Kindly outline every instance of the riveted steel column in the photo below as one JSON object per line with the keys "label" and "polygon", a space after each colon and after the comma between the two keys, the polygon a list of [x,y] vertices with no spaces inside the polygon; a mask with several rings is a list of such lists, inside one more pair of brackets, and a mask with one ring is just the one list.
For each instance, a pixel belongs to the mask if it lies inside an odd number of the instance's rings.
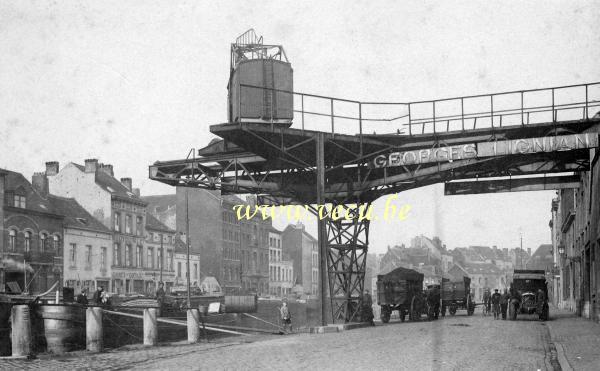
{"label": "riveted steel column", "polygon": [[[319,265],[320,299],[321,297],[321,323],[323,326],[327,325],[327,314],[326,305],[327,295],[326,295],[328,275],[327,264],[327,244],[326,221],[317,214],[318,224]],[[317,182],[316,186],[317,202],[317,208],[325,203],[324,195],[325,187],[325,175],[324,152],[324,133],[317,133],[316,142],[316,162]]]}

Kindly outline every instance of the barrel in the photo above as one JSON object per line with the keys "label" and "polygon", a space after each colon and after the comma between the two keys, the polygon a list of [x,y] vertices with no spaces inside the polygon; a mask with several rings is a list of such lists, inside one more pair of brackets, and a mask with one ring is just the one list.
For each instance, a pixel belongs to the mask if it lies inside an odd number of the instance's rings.
{"label": "barrel", "polygon": [[45,344],[46,352],[58,354],[80,349],[85,349],[85,307],[77,305],[41,305],[36,308],[36,315],[42,322],[43,326],[39,326],[40,332],[38,335],[38,344],[42,346]]}
{"label": "barrel", "polygon": [[233,296],[229,296],[225,295],[225,313],[252,313],[257,311],[257,295]]}

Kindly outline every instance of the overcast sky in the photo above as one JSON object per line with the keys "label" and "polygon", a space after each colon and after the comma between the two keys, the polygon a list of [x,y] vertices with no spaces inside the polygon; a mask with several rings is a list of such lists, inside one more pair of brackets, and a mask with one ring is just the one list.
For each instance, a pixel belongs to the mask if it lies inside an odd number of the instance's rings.
{"label": "overcast sky", "polygon": [[[600,81],[600,8],[592,2],[492,2],[366,1],[362,2],[286,1],[223,2],[219,1],[100,1],[72,2],[4,0],[0,5],[0,166],[28,175],[43,169],[45,161],[78,162],[90,157],[115,166],[116,177],[133,177],[134,187],[140,187],[144,195],[174,192],[171,188],[147,179],[147,166],[155,161],[183,158],[191,148],[203,147],[212,137],[207,126],[225,121],[230,42],[251,26],[270,43],[282,44],[294,69],[294,90],[366,101],[408,101]],[[398,201],[413,205],[409,219],[400,223],[372,223],[371,251],[383,251],[385,246],[407,241],[416,234],[438,235],[451,247],[479,244],[517,247],[521,230],[526,248],[550,241],[549,225],[551,192],[444,197],[442,185],[403,193]]]}

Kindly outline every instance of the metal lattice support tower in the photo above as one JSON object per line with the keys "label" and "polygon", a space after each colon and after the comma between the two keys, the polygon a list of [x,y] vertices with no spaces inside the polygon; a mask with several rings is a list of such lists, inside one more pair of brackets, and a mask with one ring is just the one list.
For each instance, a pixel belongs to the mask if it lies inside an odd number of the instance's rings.
{"label": "metal lattice support tower", "polygon": [[326,227],[327,249],[327,267],[329,290],[332,308],[332,317],[334,322],[340,321],[351,322],[359,319],[360,302],[364,288],[364,283],[368,245],[369,228],[370,222],[367,218],[364,218],[359,210],[368,209],[370,204],[359,204],[357,208],[346,209],[346,217],[336,220],[332,220],[330,215],[323,220]]}

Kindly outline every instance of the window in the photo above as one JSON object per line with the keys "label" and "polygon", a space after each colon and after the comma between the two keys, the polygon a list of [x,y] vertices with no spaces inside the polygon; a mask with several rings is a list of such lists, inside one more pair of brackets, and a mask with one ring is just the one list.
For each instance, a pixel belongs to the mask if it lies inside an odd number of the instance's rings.
{"label": "window", "polygon": [[122,229],[120,227],[121,223],[121,217],[120,213],[116,212],[114,216],[114,230],[118,232]]}
{"label": "window", "polygon": [[147,251],[147,267],[150,268],[154,268],[154,263],[153,250],[152,248],[148,248]]}
{"label": "window", "polygon": [[198,266],[195,262],[194,267],[194,274],[193,278],[197,280],[198,278]]}
{"label": "window", "polygon": [[178,262],[177,267],[177,277],[181,278],[181,272],[182,266],[181,262]]}
{"label": "window", "polygon": [[32,233],[29,231],[25,231],[24,235],[25,237],[25,243],[24,248],[25,246],[25,252],[30,252],[31,250],[31,241]]}
{"label": "window", "polygon": [[131,246],[130,244],[126,244],[125,251],[125,265],[129,267],[132,263],[131,258]]}
{"label": "window", "polygon": [[132,232],[132,216],[130,215],[126,215],[125,232],[126,233],[131,234]]}
{"label": "window", "polygon": [[136,221],[136,235],[141,236],[142,236],[143,228],[143,217],[141,216],[137,216]]}
{"label": "window", "polygon": [[142,246],[138,245],[136,248],[136,259],[135,259],[137,268],[138,267],[142,267],[143,266],[142,261]]}
{"label": "window", "polygon": [[100,262],[100,266],[101,270],[105,270],[106,268],[106,267],[107,248],[102,246],[101,250]]}
{"label": "window", "polygon": [[16,247],[16,241],[17,231],[13,229],[10,229],[9,233],[9,237],[8,246],[9,250],[14,251],[15,251]]}
{"label": "window", "polygon": [[70,244],[69,253],[69,257],[70,265],[72,266],[76,266],[76,244],[72,243]]}
{"label": "window", "polygon": [[58,235],[54,235],[53,238],[53,247],[56,252],[60,252],[61,251],[60,246],[60,237]]}
{"label": "window", "polygon": [[46,250],[48,241],[48,235],[45,233],[41,233],[40,236],[40,251],[43,252]]}
{"label": "window", "polygon": [[173,261],[173,251],[168,251],[168,256],[167,254],[168,260],[168,269],[169,271],[173,271],[174,270]]}
{"label": "window", "polygon": [[162,269],[163,265],[163,256],[162,249],[157,249],[157,267],[158,269]]}
{"label": "window", "polygon": [[26,208],[26,197],[22,195],[14,195],[14,199],[13,206],[19,208]]}
{"label": "window", "polygon": [[86,245],[86,266],[91,266],[92,256],[92,246],[90,245]]}
{"label": "window", "polygon": [[122,265],[121,264],[121,258],[120,245],[119,243],[115,243],[114,246],[114,252],[113,265],[118,266]]}

